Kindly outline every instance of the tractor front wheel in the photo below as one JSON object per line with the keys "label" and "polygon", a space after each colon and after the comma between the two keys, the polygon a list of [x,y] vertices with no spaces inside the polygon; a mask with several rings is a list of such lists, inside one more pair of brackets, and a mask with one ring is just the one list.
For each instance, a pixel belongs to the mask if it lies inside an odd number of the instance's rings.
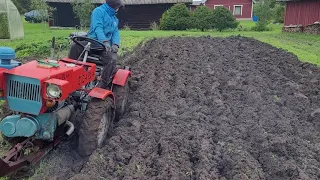
{"label": "tractor front wheel", "polygon": [[92,154],[97,148],[101,148],[106,138],[111,132],[113,128],[113,124],[115,115],[113,98],[112,100],[109,96],[106,100],[94,99],[88,103],[87,109],[84,114],[83,120],[81,123],[79,131],[78,148],[79,154],[82,156],[88,156]]}

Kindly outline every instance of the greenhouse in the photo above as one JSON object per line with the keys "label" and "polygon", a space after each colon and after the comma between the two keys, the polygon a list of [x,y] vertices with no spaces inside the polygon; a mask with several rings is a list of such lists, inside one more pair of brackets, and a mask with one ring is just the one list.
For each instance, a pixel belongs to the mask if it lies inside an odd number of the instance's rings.
{"label": "greenhouse", "polygon": [[20,18],[20,14],[18,10],[11,0],[0,0],[0,39],[9,39],[13,40],[14,39],[23,38],[24,36],[24,30],[21,17]]}

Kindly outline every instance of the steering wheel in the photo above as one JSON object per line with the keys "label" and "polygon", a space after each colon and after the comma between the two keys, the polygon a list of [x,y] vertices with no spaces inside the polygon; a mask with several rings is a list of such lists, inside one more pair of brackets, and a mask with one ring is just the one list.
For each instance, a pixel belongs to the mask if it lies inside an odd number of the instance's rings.
{"label": "steering wheel", "polygon": [[85,48],[85,45],[80,43],[79,41],[84,41],[89,42],[91,43],[90,50],[98,51],[102,51],[105,50],[105,45],[102,43],[94,39],[83,36],[75,36],[71,38],[73,42],[82,47]]}

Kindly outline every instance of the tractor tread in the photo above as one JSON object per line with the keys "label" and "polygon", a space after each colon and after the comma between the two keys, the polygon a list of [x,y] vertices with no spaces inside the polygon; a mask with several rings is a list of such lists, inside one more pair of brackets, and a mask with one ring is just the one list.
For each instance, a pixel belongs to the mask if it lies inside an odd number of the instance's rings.
{"label": "tractor tread", "polygon": [[[78,150],[80,155],[83,156],[87,156],[91,155],[93,151],[95,151],[98,147],[98,145],[97,138],[100,131],[99,127],[100,125],[101,119],[103,115],[108,110],[106,109],[111,108],[110,112],[114,112],[113,101],[109,96],[106,100],[94,99],[90,102],[88,104],[87,109],[83,114],[82,121],[79,129]],[[114,114],[112,115],[111,123],[111,127],[109,127],[108,132],[109,135],[112,127]]]}

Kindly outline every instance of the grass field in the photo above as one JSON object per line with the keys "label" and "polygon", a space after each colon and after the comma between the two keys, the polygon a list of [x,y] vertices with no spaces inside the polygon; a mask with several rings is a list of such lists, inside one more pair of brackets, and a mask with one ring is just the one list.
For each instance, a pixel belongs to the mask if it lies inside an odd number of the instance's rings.
{"label": "grass field", "polygon": [[[274,30],[266,32],[241,31],[237,30],[223,32],[211,31],[207,32],[193,31],[121,31],[121,47],[120,52],[121,52],[133,49],[140,42],[149,38],[157,37],[180,36],[206,36],[208,35],[216,37],[225,37],[233,35],[239,35],[248,37],[252,37],[263,42],[265,42],[277,47],[284,49],[297,55],[301,61],[308,62],[320,65],[320,36],[316,35],[313,35],[297,33],[293,34],[289,33],[282,33],[281,30],[282,25],[273,24],[269,26]],[[25,34],[25,38],[20,40],[8,41],[0,40],[0,46],[8,46],[15,48],[22,44],[29,44],[43,41],[42,42],[50,40],[53,36],[58,37],[67,37],[69,33],[75,31],[71,29],[50,29],[42,24],[32,24],[24,21]],[[246,21],[241,21],[240,25],[247,30],[254,25],[254,22]],[[22,57],[25,55],[18,52],[18,57]]]}

